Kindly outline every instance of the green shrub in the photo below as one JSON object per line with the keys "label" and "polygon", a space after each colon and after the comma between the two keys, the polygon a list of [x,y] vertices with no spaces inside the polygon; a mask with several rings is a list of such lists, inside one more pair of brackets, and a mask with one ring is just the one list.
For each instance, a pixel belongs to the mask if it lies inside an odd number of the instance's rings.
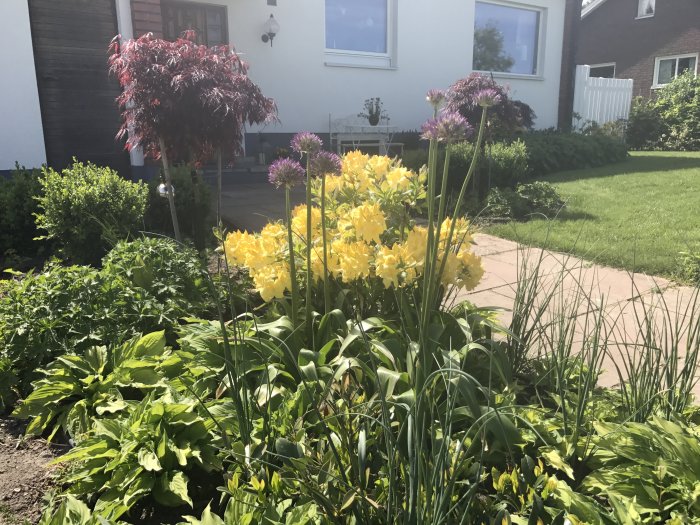
{"label": "green shrub", "polygon": [[547,182],[535,182],[527,184],[519,184],[515,190],[508,188],[493,188],[488,194],[485,201],[485,215],[494,219],[513,219],[520,220],[525,219],[534,214],[540,214],[550,217],[554,216],[565,204],[553,186]]}
{"label": "green shrub", "polygon": [[577,133],[566,133],[548,130],[528,133],[522,136],[528,155],[528,178],[537,178],[550,173],[567,170],[595,167],[625,160],[628,156],[626,143],[601,134],[585,135]]}
{"label": "green shrub", "polygon": [[38,205],[37,198],[40,194],[41,188],[39,181],[40,170],[30,170],[17,166],[8,180],[0,176],[0,232],[0,269],[15,263],[20,257],[32,257],[48,248],[47,243],[34,240],[39,234],[36,227],[34,214],[38,211]]}
{"label": "green shrub", "polygon": [[[185,237],[193,240],[197,249],[202,249],[206,246],[207,233],[211,231],[210,227],[214,225],[214,221],[211,216],[211,193],[209,188],[197,174],[193,177],[191,168],[185,165],[171,168],[173,183],[175,190],[175,202],[181,233]],[[172,223],[168,200],[158,195],[157,188],[161,181],[156,179],[148,184],[148,208],[145,220],[147,230],[172,235]]]}
{"label": "green shrub", "polygon": [[37,376],[37,370],[62,354],[78,354],[95,345],[113,345],[139,334],[161,329],[171,338],[181,317],[210,313],[214,302],[203,278],[205,269],[193,250],[180,248],[170,239],[147,239],[118,245],[105,259],[105,266],[101,271],[85,266],[64,267],[53,262],[42,272],[6,283],[0,296],[0,373],[12,374],[16,378],[18,394],[23,395],[29,391],[29,385]]}
{"label": "green shrub", "polygon": [[689,71],[678,77],[658,91],[652,103],[657,110],[665,128],[664,132],[660,138],[659,144],[663,149],[672,150],[679,150],[696,151],[700,150],[700,79]]}
{"label": "green shrub", "polygon": [[626,141],[630,148],[638,150],[643,149],[650,149],[656,147],[660,138],[664,132],[665,127],[658,110],[650,100],[642,97],[636,97],[632,103],[626,131]]}
{"label": "green shrub", "polygon": [[686,252],[682,252],[680,256],[678,273],[678,277],[683,281],[697,285],[700,285],[700,253]]}
{"label": "green shrub", "polygon": [[37,215],[37,227],[46,230],[48,238],[55,239],[64,253],[72,262],[96,264],[114,242],[125,238],[142,228],[147,198],[147,188],[142,182],[135,183],[126,180],[109,168],[75,162],[60,173],[45,167],[39,180],[44,193],[38,198],[40,211]]}
{"label": "green shrub", "polygon": [[169,310],[185,311],[193,307],[201,313],[213,309],[205,268],[196,251],[191,248],[177,244],[174,240],[167,238],[141,238],[130,242],[122,241],[113,248],[103,260],[103,272],[116,278],[124,279],[130,285],[144,290]]}

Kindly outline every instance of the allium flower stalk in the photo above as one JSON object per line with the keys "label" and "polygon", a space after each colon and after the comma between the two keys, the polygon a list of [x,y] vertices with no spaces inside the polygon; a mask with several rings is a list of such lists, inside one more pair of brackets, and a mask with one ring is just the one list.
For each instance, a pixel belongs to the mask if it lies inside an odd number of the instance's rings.
{"label": "allium flower stalk", "polygon": [[285,187],[290,188],[298,184],[304,183],[305,171],[299,162],[289,158],[281,158],[272,163],[269,169],[269,182],[273,184],[276,188]]}
{"label": "allium flower stalk", "polygon": [[320,151],[311,157],[310,168],[313,176],[324,176],[329,174],[336,175],[340,174],[342,167],[342,162],[339,156],[335,153],[324,151]]}
{"label": "allium flower stalk", "polygon": [[321,180],[321,217],[323,261],[324,273],[324,309],[327,314],[330,310],[330,291],[328,279],[328,251],[326,229],[327,231],[325,206],[326,194],[325,181],[328,174],[335,175],[340,174],[342,167],[342,161],[339,156],[333,153],[324,151],[320,151],[310,159],[309,166],[309,173],[315,176],[320,176]]}
{"label": "allium flower stalk", "polygon": [[300,132],[293,137],[290,143],[291,148],[300,155],[307,154],[312,155],[321,150],[323,144],[321,139],[315,134],[308,132]]}
{"label": "allium flower stalk", "polygon": [[475,102],[483,108],[493,107],[501,102],[501,97],[498,91],[492,88],[486,88],[479,92],[475,96]]}
{"label": "allium flower stalk", "polygon": [[426,96],[426,100],[430,103],[434,110],[436,116],[439,109],[440,109],[446,98],[446,93],[442,90],[436,89],[432,89],[427,92]]}
{"label": "allium flower stalk", "polygon": [[435,141],[451,144],[466,140],[473,134],[473,127],[468,123],[466,119],[456,112],[446,111],[442,111],[436,118],[428,120],[422,127],[422,133],[421,137],[426,140]]}

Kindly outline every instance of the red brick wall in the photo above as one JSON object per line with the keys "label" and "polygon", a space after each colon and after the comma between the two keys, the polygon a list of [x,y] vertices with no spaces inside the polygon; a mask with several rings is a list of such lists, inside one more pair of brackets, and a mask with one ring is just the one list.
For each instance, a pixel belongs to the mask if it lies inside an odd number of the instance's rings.
{"label": "red brick wall", "polygon": [[607,0],[581,21],[578,37],[577,64],[592,64],[616,62],[616,78],[632,78],[634,82],[634,94],[649,97],[652,92],[653,77],[656,57],[700,52],[700,0],[679,0],[667,1],[661,0],[656,2],[656,14],[652,17],[636,20],[638,0]]}
{"label": "red brick wall", "polygon": [[153,33],[157,37],[162,37],[162,25],[161,4],[160,0],[131,0],[132,22],[133,24],[134,36],[137,37],[149,32]]}
{"label": "red brick wall", "polygon": [[559,128],[567,129],[571,126],[572,120],[575,76],[576,53],[581,10],[581,0],[566,0],[562,55],[562,61],[560,77],[560,88],[558,112],[558,124]]}

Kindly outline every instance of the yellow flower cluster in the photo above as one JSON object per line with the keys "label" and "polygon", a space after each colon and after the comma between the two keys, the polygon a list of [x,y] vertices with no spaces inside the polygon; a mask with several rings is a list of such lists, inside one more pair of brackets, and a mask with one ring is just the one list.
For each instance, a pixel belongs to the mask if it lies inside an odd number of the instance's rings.
{"label": "yellow flower cluster", "polygon": [[[380,283],[386,288],[411,286],[422,277],[428,238],[426,227],[416,225],[398,213],[404,213],[406,202],[416,203],[425,198],[425,180],[423,174],[417,174],[403,167],[396,161],[383,156],[370,156],[357,151],[344,155],[341,175],[326,177],[326,243],[328,276],[341,283],[363,283],[373,287],[372,282]],[[286,226],[279,222],[269,223],[258,235],[245,232],[230,232],[225,242],[225,253],[230,263],[247,268],[256,287],[264,301],[283,297],[291,288],[288,239]],[[440,253],[444,253],[450,232],[454,228],[444,265],[439,261],[438,267],[443,266],[442,284],[474,289],[483,275],[480,258],[470,252],[472,240],[468,220],[447,218],[440,227]],[[307,239],[307,205],[299,205],[292,211],[291,224],[295,246],[293,252],[299,279],[306,270],[305,250]],[[311,212],[311,271],[317,283],[324,278],[322,220],[320,206],[313,206]],[[316,202],[320,203],[318,189],[316,184]]]}

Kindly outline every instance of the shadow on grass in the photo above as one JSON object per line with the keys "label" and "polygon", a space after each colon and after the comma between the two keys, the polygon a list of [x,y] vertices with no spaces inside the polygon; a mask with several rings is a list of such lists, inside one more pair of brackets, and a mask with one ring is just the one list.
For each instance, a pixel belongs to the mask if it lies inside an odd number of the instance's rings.
{"label": "shadow on grass", "polygon": [[596,168],[586,168],[561,172],[540,177],[533,177],[533,179],[542,180],[553,183],[595,178],[604,178],[619,175],[684,170],[698,170],[700,175],[700,156],[691,154],[685,155],[681,153],[677,154],[684,156],[665,155],[660,153],[656,155],[652,154],[631,157],[625,161]]}

